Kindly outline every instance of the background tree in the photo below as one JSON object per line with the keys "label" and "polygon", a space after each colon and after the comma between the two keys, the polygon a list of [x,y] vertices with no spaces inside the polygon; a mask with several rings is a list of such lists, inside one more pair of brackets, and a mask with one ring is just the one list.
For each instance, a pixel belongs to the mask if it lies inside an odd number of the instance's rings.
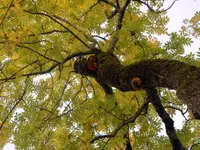
{"label": "background tree", "polygon": [[[152,91],[147,91],[148,97],[145,91],[127,92],[122,92],[114,88],[112,94],[105,94],[105,88],[92,78],[78,74],[74,72],[74,62],[81,60],[88,55],[96,53],[97,49],[107,52],[114,53],[120,60],[122,64],[127,65],[146,59],[164,58],[180,60],[187,63],[192,64],[199,65],[199,61],[195,60],[193,55],[184,55],[184,46],[192,44],[191,35],[199,37],[199,13],[197,12],[191,20],[185,20],[185,24],[179,32],[168,33],[166,25],[169,20],[165,12],[172,7],[174,3],[168,8],[163,7],[164,1],[118,0],[99,0],[95,1],[91,0],[76,0],[72,1],[56,0],[49,1],[47,0],[11,0],[0,1],[0,58],[1,62],[0,67],[0,147],[2,148],[9,140],[13,142],[17,149],[109,149],[162,149],[160,148],[171,149],[175,146],[171,140],[175,137],[186,148],[198,149],[199,131],[200,126],[198,121],[192,119],[188,119],[186,106],[175,97],[175,91],[159,88],[158,92]],[[158,100],[159,106],[162,106],[172,118],[179,110],[185,118],[182,129],[175,132],[173,128],[169,130],[169,137],[160,135],[162,128],[162,121],[154,109],[155,103],[149,106],[149,101],[153,98]],[[170,40],[162,45],[155,35],[170,35]],[[95,141],[95,144],[90,143]]]}

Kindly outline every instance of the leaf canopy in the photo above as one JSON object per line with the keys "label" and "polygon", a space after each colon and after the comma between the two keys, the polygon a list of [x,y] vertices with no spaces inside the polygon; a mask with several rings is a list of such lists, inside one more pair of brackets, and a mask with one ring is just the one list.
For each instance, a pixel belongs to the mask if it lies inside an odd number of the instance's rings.
{"label": "leaf canopy", "polygon": [[[104,51],[113,51],[120,59],[123,64],[130,64],[145,59],[165,58],[170,59],[175,59],[199,66],[200,62],[195,59],[194,54],[184,55],[185,46],[190,46],[192,42],[191,36],[199,37],[200,33],[199,23],[200,19],[200,13],[198,12],[189,20],[185,20],[184,25],[179,32],[175,32],[169,33],[166,26],[170,19],[167,15],[167,11],[163,6],[163,1],[156,2],[152,0],[150,2],[137,0],[130,1],[116,0],[75,0],[71,1],[59,0],[0,0],[0,101],[0,150],[6,144],[10,142],[14,144],[16,149],[38,149],[53,150],[66,149],[73,150],[77,149],[82,150],[91,149],[125,149],[127,140],[124,135],[128,132],[130,143],[134,149],[150,149],[154,150],[163,148],[167,149],[171,149],[170,141],[166,135],[160,135],[164,132],[162,122],[152,106],[150,105],[147,112],[143,112],[135,121],[121,128],[114,138],[97,140],[94,144],[89,143],[95,136],[112,133],[122,122],[133,116],[144,103],[146,95],[144,91],[128,92],[124,93],[114,88],[114,95],[106,95],[100,86],[94,79],[78,75],[74,71],[73,65],[77,57],[82,57],[85,55],[92,54],[91,49],[98,48]],[[199,141],[199,132],[200,126],[197,120],[183,120],[183,128],[176,131],[179,137],[185,147],[190,147]],[[186,106],[179,101],[175,95],[175,92],[164,89],[159,89],[163,105],[166,106],[166,110],[172,117],[176,115],[177,111],[181,111],[185,116]],[[168,35],[170,40],[162,44],[157,35]],[[196,54],[199,58],[200,51]],[[198,148],[196,144],[193,149]],[[124,14],[119,12],[124,10]]]}

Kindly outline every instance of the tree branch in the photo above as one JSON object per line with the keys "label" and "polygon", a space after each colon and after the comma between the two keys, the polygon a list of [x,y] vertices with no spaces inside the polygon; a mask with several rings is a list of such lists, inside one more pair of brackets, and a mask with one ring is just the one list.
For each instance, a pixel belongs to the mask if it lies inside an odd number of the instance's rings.
{"label": "tree branch", "polygon": [[[63,64],[72,59],[75,57],[87,55],[92,54],[94,54],[98,52],[98,50],[92,49],[94,50],[90,50],[86,52],[79,52],[71,54],[64,58],[62,62],[57,62],[54,64],[49,68],[45,70],[37,72],[35,72],[24,74],[20,76],[17,77],[28,77],[38,75],[42,75],[48,73],[49,73],[57,67],[62,64]],[[11,75],[10,77],[2,78],[1,77],[0,82],[5,82],[11,80],[16,79],[16,76]]]}
{"label": "tree branch", "polygon": [[196,142],[198,143],[193,144],[189,150],[192,150],[195,146],[199,146],[200,144],[200,142]]}
{"label": "tree branch", "polygon": [[[55,30],[57,29],[54,30],[40,33],[37,34],[46,35],[47,35],[55,33],[65,33],[69,31],[61,30]],[[36,36],[36,34],[29,34],[31,35],[27,35],[30,36]]]}
{"label": "tree branch", "polygon": [[97,140],[105,138],[111,138],[115,137],[119,130],[125,126],[126,125],[130,123],[134,123],[135,121],[140,115],[144,109],[148,106],[149,102],[147,102],[143,104],[138,110],[135,114],[128,119],[119,124],[117,128],[110,134],[105,135],[101,135],[97,136],[91,140],[91,143],[93,143]]}
{"label": "tree branch", "polygon": [[170,117],[168,113],[165,110],[162,104],[161,103],[159,96],[156,89],[144,89],[146,90],[149,101],[152,103],[156,111],[164,123],[165,124],[166,132],[169,138],[173,148],[173,150],[186,150],[186,148],[184,148],[181,142],[176,134],[174,126],[173,127],[174,122]]}
{"label": "tree branch", "polygon": [[54,62],[59,63],[58,61],[48,57],[44,55],[29,47],[21,45],[15,45],[18,47],[27,49],[33,52],[46,59]]}
{"label": "tree branch", "polygon": [[155,13],[160,13],[165,12],[172,8],[173,5],[175,4],[176,0],[174,1],[173,2],[167,9],[162,10],[158,11],[160,10],[155,10],[147,3],[143,1],[139,0],[133,0],[136,1],[146,6],[147,6],[147,8],[151,11]]}
{"label": "tree branch", "polygon": [[15,0],[12,0],[4,16],[3,17],[3,18],[0,23],[0,27],[2,25],[3,28],[3,22],[5,19],[8,13],[8,12],[10,9],[14,1]]}
{"label": "tree branch", "polygon": [[92,48],[88,45],[80,38],[71,30],[64,25],[60,22],[51,16],[45,13],[37,12],[33,12],[26,10],[24,10],[24,12],[36,15],[39,15],[47,17],[50,19],[54,22],[58,24],[64,28],[65,29],[71,34],[78,40],[86,47],[90,49]]}
{"label": "tree branch", "polygon": [[124,134],[124,138],[126,141],[125,145],[126,143],[126,150],[132,150],[131,141],[130,142],[129,132],[129,128],[128,131]]}
{"label": "tree branch", "polygon": [[106,0],[98,0],[98,3],[100,1],[105,3],[115,8],[117,8],[117,6],[113,3]]}
{"label": "tree branch", "polygon": [[[130,3],[132,1],[130,0],[126,0],[126,1],[123,7],[121,8],[117,7],[116,9],[119,13],[118,19],[116,27],[116,31],[114,32],[119,32],[117,31],[121,30],[122,26],[122,23],[126,9]],[[115,36],[113,36],[112,40],[108,49],[108,52],[113,53],[115,47],[118,41],[118,38],[115,34]]]}
{"label": "tree branch", "polygon": [[181,112],[182,115],[186,121],[188,120],[185,116],[185,115],[187,112],[188,111],[184,112],[179,108],[178,108],[171,106],[164,106],[164,108],[169,108],[174,109],[180,112]]}
{"label": "tree branch", "polygon": [[12,113],[19,103],[22,101],[25,94],[26,93],[24,89],[24,91],[22,95],[19,99],[11,109],[5,118],[2,122],[0,126],[0,131],[2,129],[5,123]]}

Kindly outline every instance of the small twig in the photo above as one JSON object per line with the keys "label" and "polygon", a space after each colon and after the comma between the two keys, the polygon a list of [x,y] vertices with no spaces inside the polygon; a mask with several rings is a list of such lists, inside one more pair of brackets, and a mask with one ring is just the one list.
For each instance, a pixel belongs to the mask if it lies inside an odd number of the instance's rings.
{"label": "small twig", "polygon": [[104,37],[102,37],[98,35],[93,35],[92,34],[93,38],[97,38],[101,39],[105,41],[106,41],[108,40]]}
{"label": "small twig", "polygon": [[103,2],[115,8],[118,8],[116,7],[118,6],[113,3],[106,0],[97,0]]}
{"label": "small twig", "polygon": [[91,12],[94,7],[100,2],[98,0],[97,2],[93,4],[93,5],[89,7],[89,9],[81,15],[80,19],[85,16],[90,12]]}
{"label": "small twig", "polygon": [[11,109],[5,118],[2,122],[0,126],[0,131],[2,129],[5,123],[12,113],[17,106],[23,99],[24,96],[26,92],[24,89],[24,93],[23,91],[22,95],[19,99]]}
{"label": "small twig", "polygon": [[95,89],[91,82],[86,75],[85,77],[84,75],[85,78],[89,83],[92,88],[94,95],[96,95]]}
{"label": "small twig", "polygon": [[3,28],[3,22],[5,19],[8,13],[8,12],[10,9],[14,1],[15,0],[12,0],[4,16],[3,17],[3,18],[0,23],[0,27],[2,25]]}
{"label": "small twig", "polygon": [[71,34],[78,40],[86,47],[90,49],[92,48],[89,46],[79,37],[71,30],[64,25],[60,22],[51,16],[45,13],[37,12],[33,12],[26,10],[24,10],[24,12],[36,15],[39,15],[47,17],[50,19],[54,22],[58,24],[64,28],[65,29]]}
{"label": "small twig", "polygon": [[123,119],[111,113],[111,112],[115,107],[110,110],[106,110],[104,107],[100,106],[100,109],[102,109],[107,113],[119,120],[123,120]]}
{"label": "small twig", "polygon": [[146,55],[144,46],[142,45],[138,39],[135,34],[131,34],[135,37],[136,41],[136,45],[137,43],[141,48],[143,52],[143,59],[145,59]]}
{"label": "small twig", "polygon": [[174,1],[173,2],[167,9],[162,10],[158,11],[160,10],[155,10],[147,3],[143,1],[139,0],[133,0],[136,1],[140,3],[146,5],[144,6],[148,6],[146,7],[151,11],[155,13],[162,13],[167,11],[172,8],[173,5],[175,4],[176,0]]}
{"label": "small twig", "polygon": [[54,62],[59,63],[58,61],[48,57],[44,55],[29,47],[21,45],[15,45],[18,47],[26,49],[31,51],[46,59]]}
{"label": "small twig", "polygon": [[200,145],[200,142],[196,142],[198,143],[193,144],[189,150],[191,150],[196,146]]}
{"label": "small twig", "polygon": [[172,106],[164,106],[164,108],[169,108],[177,110],[180,112],[181,112],[182,115],[186,121],[189,120],[185,117],[185,113],[188,111],[184,112],[180,109]]}
{"label": "small twig", "polygon": [[[55,33],[67,33],[69,31],[63,30],[52,30],[50,31],[38,33],[40,35],[47,35]],[[36,36],[38,34],[29,34],[31,35],[27,35],[30,36]]]}

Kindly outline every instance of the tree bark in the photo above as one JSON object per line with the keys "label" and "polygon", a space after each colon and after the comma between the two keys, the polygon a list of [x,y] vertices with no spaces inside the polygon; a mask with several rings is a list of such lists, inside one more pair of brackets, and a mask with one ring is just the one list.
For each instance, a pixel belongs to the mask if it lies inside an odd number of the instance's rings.
{"label": "tree bark", "polygon": [[160,59],[150,60],[146,60],[135,63],[127,66],[123,66],[115,55],[108,53],[101,52],[96,54],[97,59],[98,69],[94,71],[92,71],[87,68],[88,62],[86,58],[77,61],[74,65],[75,72],[88,76],[94,77],[99,84],[103,87],[105,92],[114,87],[122,91],[134,91],[138,88],[134,88],[132,84],[132,80],[136,78],[141,80],[141,89],[143,89],[147,92],[148,98],[153,105],[156,111],[161,118],[164,123],[166,128],[167,134],[172,144],[174,150],[185,150],[177,136],[173,124],[173,120],[169,116],[162,105],[159,97],[156,90],[156,87],[162,87],[176,90],[178,98],[187,105],[189,109],[191,109],[193,114],[196,119],[200,119],[200,77],[200,69],[194,66],[175,60]]}
{"label": "tree bark", "polygon": [[130,65],[124,66],[120,63],[119,59],[114,55],[110,53],[101,52],[96,54],[98,66],[98,70],[94,72],[87,69],[87,60],[81,60],[75,64],[75,71],[80,74],[90,76],[95,78],[99,83],[108,87],[114,87],[124,92],[127,91],[132,91],[137,90],[131,86],[131,79],[138,77],[142,80],[142,89],[161,87],[172,89],[176,90],[178,98],[184,103],[187,104],[188,108],[192,110],[193,114],[197,114],[195,119],[199,119],[200,109],[200,69],[194,66],[175,60],[160,59],[148,60],[144,60]]}

